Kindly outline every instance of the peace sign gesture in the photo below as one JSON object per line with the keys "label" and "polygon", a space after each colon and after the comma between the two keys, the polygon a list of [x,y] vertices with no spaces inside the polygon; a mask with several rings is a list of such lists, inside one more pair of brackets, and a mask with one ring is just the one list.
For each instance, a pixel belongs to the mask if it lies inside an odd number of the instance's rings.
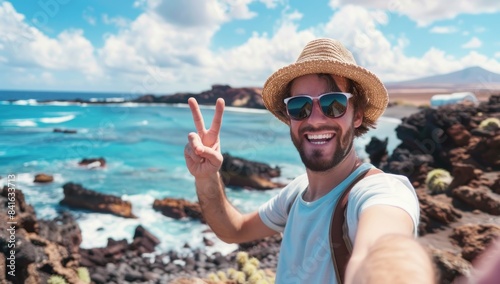
{"label": "peace sign gesture", "polygon": [[205,129],[204,120],[197,102],[195,98],[189,98],[188,103],[191,110],[197,133],[192,132],[188,134],[188,142],[185,147],[184,154],[188,169],[195,178],[205,178],[217,173],[221,166],[223,159],[220,148],[220,139],[219,135],[222,122],[222,117],[224,110],[225,101],[221,98],[217,99],[214,117],[213,118],[212,123],[209,129]]}

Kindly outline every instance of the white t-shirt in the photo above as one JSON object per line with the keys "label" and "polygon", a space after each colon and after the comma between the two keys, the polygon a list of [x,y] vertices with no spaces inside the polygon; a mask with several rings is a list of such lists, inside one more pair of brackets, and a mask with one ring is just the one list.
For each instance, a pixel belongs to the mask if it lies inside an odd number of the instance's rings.
{"label": "white t-shirt", "polygon": [[[327,194],[319,199],[311,202],[304,201],[302,196],[308,185],[308,180],[305,174],[296,178],[273,198],[259,208],[259,214],[263,222],[272,229],[283,233],[276,277],[276,283],[337,283],[330,254],[329,237],[329,227],[334,207],[342,192],[356,177],[358,173],[373,166],[367,162],[359,167],[341,183]],[[373,205],[389,205],[401,208],[407,212],[413,220],[415,238],[417,234],[419,215],[419,203],[414,189],[409,181],[405,176],[382,173],[368,176],[356,183],[349,194],[346,216],[349,237],[353,245],[357,229],[359,216],[363,210]]]}

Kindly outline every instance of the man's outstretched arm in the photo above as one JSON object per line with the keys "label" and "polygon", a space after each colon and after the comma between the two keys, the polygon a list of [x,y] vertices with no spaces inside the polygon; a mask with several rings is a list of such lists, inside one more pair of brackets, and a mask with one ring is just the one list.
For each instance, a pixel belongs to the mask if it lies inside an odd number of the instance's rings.
{"label": "man's outstretched arm", "polygon": [[435,283],[435,273],[431,259],[425,250],[412,236],[413,228],[413,223],[410,216],[402,209],[386,205],[375,205],[368,208],[361,213],[352,256],[347,267],[345,283]]}
{"label": "man's outstretched arm", "polygon": [[190,172],[195,178],[196,190],[204,218],[215,233],[220,239],[226,242],[235,243],[245,242],[272,235],[276,233],[265,225],[260,218],[257,212],[246,214],[242,214],[231,205],[226,196],[224,190],[224,186],[220,178],[219,170],[222,164],[223,158],[220,149],[220,140],[219,135],[222,122],[222,118],[224,107],[224,102],[221,98],[217,100],[215,112],[211,127],[207,130],[205,127],[203,117],[195,99],[190,98],[188,101],[190,107],[197,132],[188,134],[188,142],[185,148],[184,153],[186,164]]}

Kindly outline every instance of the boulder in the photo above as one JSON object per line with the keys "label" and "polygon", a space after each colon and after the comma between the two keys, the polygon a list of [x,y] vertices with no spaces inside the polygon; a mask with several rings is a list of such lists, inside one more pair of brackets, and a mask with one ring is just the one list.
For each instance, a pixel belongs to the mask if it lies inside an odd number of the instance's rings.
{"label": "boulder", "polygon": [[101,167],[101,168],[106,166],[106,162],[104,158],[100,157],[101,158],[85,158],[81,160],[78,164],[78,165],[87,167],[88,168],[94,168]]}
{"label": "boulder", "polygon": [[195,202],[195,203],[182,199],[169,198],[165,198],[161,200],[155,199],[153,205],[153,209],[160,211],[164,215],[171,218],[177,219],[186,218],[186,217],[198,220],[204,222],[204,220],[199,203]]}
{"label": "boulder", "polygon": [[279,167],[273,168],[266,164],[247,160],[242,158],[234,157],[227,153],[223,153],[223,162],[220,171],[223,181],[226,186],[242,187],[245,188],[263,190],[282,187],[285,185],[271,181],[271,178],[278,177],[280,176],[281,172]]}
{"label": "boulder", "polygon": [[135,231],[132,243],[130,245],[126,239],[116,241],[116,240],[109,238],[106,247],[86,249],[80,248],[81,264],[89,268],[98,267],[104,267],[110,264],[120,263],[124,258],[128,258],[140,256],[144,253],[149,253],[154,252],[155,248],[160,242],[159,240],[142,226],[138,226]]}
{"label": "boulder", "polygon": [[467,146],[471,137],[471,135],[469,131],[461,124],[455,124],[450,127],[451,128],[446,129],[446,133],[450,138],[456,146],[460,147],[465,146]]}
{"label": "boulder", "polygon": [[53,182],[54,179],[53,176],[47,174],[41,173],[42,174],[37,174],[34,179],[34,182],[37,183],[48,183]]}
{"label": "boulder", "polygon": [[421,191],[417,191],[417,195],[419,200],[420,206],[420,217],[419,234],[422,235],[433,232],[438,228],[440,228],[453,222],[462,217],[461,213],[453,207],[453,205],[439,200]]}
{"label": "boulder", "polygon": [[470,147],[469,152],[472,157],[475,158],[477,162],[487,167],[491,167],[494,170],[500,170],[500,135],[495,135],[497,136],[486,138],[481,138],[478,143]]}
{"label": "boulder", "polygon": [[500,226],[493,224],[469,224],[454,228],[450,237],[451,241],[462,248],[462,257],[467,260],[471,262],[485,250],[496,238],[500,236]]}
{"label": "boulder", "polygon": [[467,204],[473,208],[496,216],[500,215],[500,199],[498,195],[494,195],[488,188],[482,187],[474,188],[467,186],[461,186],[456,188],[451,191],[452,196]]}
{"label": "boulder", "polygon": [[80,184],[66,183],[63,187],[64,193],[64,197],[59,204],[78,209],[83,209],[101,213],[108,213],[127,218],[137,218],[132,212],[132,206],[129,201],[125,201],[118,197],[101,193],[84,188]]}
{"label": "boulder", "polygon": [[461,257],[455,254],[450,252],[437,249],[432,249],[430,252],[435,266],[439,272],[438,279],[438,283],[454,283],[454,280],[461,276],[469,276],[471,272],[472,267],[471,263],[465,260]]}
{"label": "boulder", "polygon": [[383,140],[378,139],[377,137],[373,136],[370,142],[366,145],[365,150],[366,152],[369,156],[370,161],[374,166],[379,167],[381,163],[385,162],[387,159],[388,154],[387,147],[388,143],[388,139],[387,137]]}
{"label": "boulder", "polygon": [[77,132],[77,130],[66,129],[62,129],[56,128],[52,131],[55,133],[73,134],[76,134]]}

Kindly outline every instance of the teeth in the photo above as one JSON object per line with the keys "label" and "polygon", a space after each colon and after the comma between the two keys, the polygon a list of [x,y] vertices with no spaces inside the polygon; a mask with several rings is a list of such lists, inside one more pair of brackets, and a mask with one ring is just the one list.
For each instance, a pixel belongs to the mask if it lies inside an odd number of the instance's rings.
{"label": "teeth", "polygon": [[327,142],[323,140],[324,141],[311,141],[311,144],[318,145],[326,144]]}
{"label": "teeth", "polygon": [[333,136],[333,134],[315,134],[317,135],[312,134],[308,134],[307,137],[308,140],[320,140],[331,139]]}

